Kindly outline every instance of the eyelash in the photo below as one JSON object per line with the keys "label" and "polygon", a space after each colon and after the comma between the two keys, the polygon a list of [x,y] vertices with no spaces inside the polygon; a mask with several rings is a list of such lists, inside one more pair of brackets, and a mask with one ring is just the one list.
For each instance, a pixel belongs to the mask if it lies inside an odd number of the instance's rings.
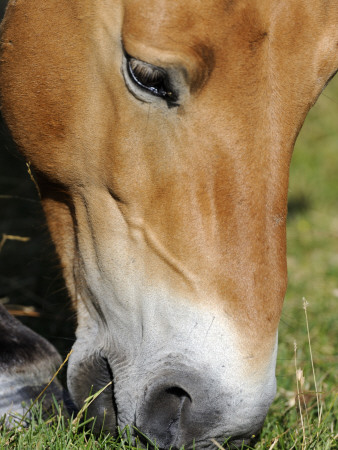
{"label": "eyelash", "polygon": [[147,91],[154,96],[162,98],[168,102],[168,106],[177,106],[178,95],[173,90],[171,86],[168,74],[164,69],[136,59],[127,54],[126,53],[127,71],[129,76],[133,83],[142,89]]}

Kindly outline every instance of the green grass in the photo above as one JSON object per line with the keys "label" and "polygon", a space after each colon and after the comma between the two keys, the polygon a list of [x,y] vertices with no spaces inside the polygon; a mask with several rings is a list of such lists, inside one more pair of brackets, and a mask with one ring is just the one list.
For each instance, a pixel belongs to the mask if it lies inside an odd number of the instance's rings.
{"label": "green grass", "polygon": [[[338,449],[337,440],[337,381],[335,375],[338,359],[335,353],[337,345],[338,251],[338,77],[336,77],[311,111],[297,142],[291,169],[289,197],[288,248],[289,284],[280,326],[277,370],[278,392],[257,443],[252,447],[242,448],[269,449]],[[110,436],[95,437],[90,431],[86,431],[80,421],[67,422],[58,412],[48,421],[43,420],[41,411],[38,407],[35,418],[27,429],[17,427],[11,430],[2,427],[0,434],[0,448],[37,449],[57,449],[100,448],[129,449],[136,448],[128,437],[115,440]],[[307,314],[311,340],[311,348],[308,339],[306,318],[303,306],[303,296],[308,300]],[[319,395],[315,392],[314,373],[316,378]],[[310,347],[313,354],[314,372],[311,364]],[[295,362],[295,345],[297,349]],[[298,384],[296,375],[298,369]]]}

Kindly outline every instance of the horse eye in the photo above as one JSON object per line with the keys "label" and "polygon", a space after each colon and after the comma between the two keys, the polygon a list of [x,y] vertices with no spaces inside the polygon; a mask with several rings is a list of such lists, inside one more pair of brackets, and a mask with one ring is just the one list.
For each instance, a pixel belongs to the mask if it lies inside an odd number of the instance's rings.
{"label": "horse eye", "polygon": [[171,87],[169,77],[167,73],[164,69],[136,59],[126,54],[127,64],[127,70],[130,78],[138,87],[149,92],[153,95],[164,99],[169,103],[173,104],[179,99]]}

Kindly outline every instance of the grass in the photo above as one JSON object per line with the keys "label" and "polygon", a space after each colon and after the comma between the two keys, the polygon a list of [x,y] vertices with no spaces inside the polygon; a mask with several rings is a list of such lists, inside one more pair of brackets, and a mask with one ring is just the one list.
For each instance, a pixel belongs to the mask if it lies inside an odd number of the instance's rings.
{"label": "grass", "polygon": [[[261,434],[255,445],[243,448],[291,450],[328,449],[338,448],[337,439],[338,435],[337,424],[338,411],[337,402],[337,380],[335,375],[338,359],[336,354],[337,342],[338,256],[338,76],[327,89],[309,115],[296,146],[291,169],[289,197],[288,249],[289,284],[279,331],[279,351],[277,365],[278,392],[267,418]],[[73,418],[69,421],[62,416],[56,406],[54,417],[44,421],[41,407],[37,406],[30,425],[26,430],[16,426],[10,430],[2,426],[0,433],[0,449],[9,447],[18,449],[45,448],[55,449],[92,448],[135,449],[129,435],[115,439],[108,435],[96,437],[89,431],[84,429],[85,411],[83,420]],[[30,243],[8,241],[4,247],[14,245],[24,246]],[[17,236],[19,232],[8,230],[7,234]],[[227,448],[226,443],[219,443],[223,448]],[[303,297],[307,300],[304,308]],[[15,247],[16,256],[19,250]]]}

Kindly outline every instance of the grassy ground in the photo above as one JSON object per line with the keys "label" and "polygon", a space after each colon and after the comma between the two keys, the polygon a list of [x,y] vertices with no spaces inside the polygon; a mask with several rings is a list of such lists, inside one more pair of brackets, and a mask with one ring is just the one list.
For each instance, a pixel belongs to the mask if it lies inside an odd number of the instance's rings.
{"label": "grassy ground", "polygon": [[[280,326],[280,341],[277,368],[278,392],[255,449],[337,449],[337,380],[335,376],[338,358],[335,352],[337,348],[338,248],[338,77],[335,78],[311,112],[297,142],[291,169],[289,201],[288,246],[289,285]],[[48,238],[41,237],[41,213],[38,204],[21,198],[37,199],[25,173],[25,168],[12,153],[10,141],[2,134],[2,146],[5,151],[0,153],[0,204],[3,212],[0,218],[0,232],[32,237],[30,242],[7,241],[0,254],[0,297],[13,303],[33,305],[43,319],[31,317],[25,319],[26,323],[47,337],[65,354],[72,342],[73,325],[71,321],[64,327],[64,316],[70,315],[62,283],[54,280],[59,278],[57,267],[48,266],[47,261],[53,252],[48,243]],[[0,448],[61,448],[135,448],[126,440],[113,441],[109,436],[94,437],[91,433],[84,433],[78,422],[69,427],[62,417],[57,415],[49,422],[38,420],[30,429],[0,430]],[[303,301],[304,296],[308,302],[307,313],[311,339],[314,367],[314,372],[312,368]],[[314,373],[319,394],[315,393]],[[295,344],[297,348],[297,360],[295,365]],[[1,194],[12,196],[5,199]]]}

